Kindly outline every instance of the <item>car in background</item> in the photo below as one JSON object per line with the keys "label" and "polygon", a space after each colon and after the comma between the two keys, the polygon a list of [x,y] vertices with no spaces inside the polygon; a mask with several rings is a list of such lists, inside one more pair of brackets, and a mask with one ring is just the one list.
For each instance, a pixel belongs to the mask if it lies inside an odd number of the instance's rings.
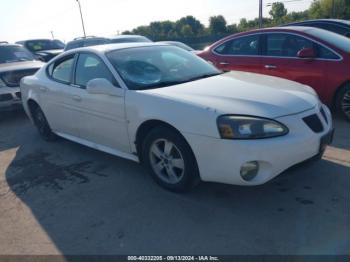
{"label": "car in background", "polygon": [[8,44],[8,42],[6,41],[0,41],[0,44]]}
{"label": "car in background", "polygon": [[284,26],[301,26],[314,27],[322,29],[336,33],[347,37],[350,38],[350,21],[346,20],[334,19],[318,19],[314,20],[310,20],[299,22],[291,23]]}
{"label": "car in background", "polygon": [[117,36],[113,36],[109,37],[109,43],[144,43],[148,43],[152,42],[150,39],[144,36],[138,35],[115,35]]}
{"label": "car in background", "polygon": [[109,39],[103,37],[89,36],[87,37],[82,37],[76,38],[72,41],[68,42],[65,47],[64,51],[67,51],[75,48],[88,47],[88,46],[101,45],[109,43]]}
{"label": "car in background", "polygon": [[121,43],[146,42],[152,42],[152,41],[145,37],[137,35],[119,35],[110,38],[93,36],[83,37],[77,38],[72,41],[68,42],[65,48],[65,51],[71,50],[71,49],[84,47],[100,45],[109,44]]}
{"label": "car in background", "polygon": [[346,119],[350,120],[350,39],[340,35],[321,29],[309,27],[293,26],[295,27],[286,27],[262,29],[236,34],[223,39],[215,43],[206,50],[197,55],[212,63],[220,69],[227,71],[234,70],[251,72],[279,77],[295,81],[310,86],[315,89],[322,101],[329,106],[334,106]]}
{"label": "car in background", "polygon": [[29,40],[19,41],[15,43],[18,44],[22,45],[28,50],[38,59],[42,61],[47,62],[53,58],[54,57],[63,52],[65,46],[62,42],[58,40],[42,39],[32,39],[34,40]]}
{"label": "car in background", "polygon": [[159,41],[158,43],[168,44],[171,45],[179,47],[187,51],[194,52],[192,53],[196,53],[200,52],[187,45],[181,42],[177,41]]}
{"label": "car in background", "polygon": [[320,157],[334,136],[331,114],[326,106],[322,105],[313,89],[294,82],[274,77],[238,72],[224,73],[194,54],[174,46],[151,43],[129,43],[88,47],[67,51],[47,64],[33,76],[24,78],[20,83],[25,111],[36,126],[43,139],[54,140],[57,135],[90,147],[131,160],[144,163],[157,183],[171,191],[187,191],[201,180],[248,186],[260,185],[272,179],[289,167],[313,157]]}
{"label": "car in background", "polygon": [[42,62],[36,61],[33,55],[20,45],[8,44],[1,44],[0,47],[0,111],[7,111],[22,108],[20,88],[20,80],[25,76],[33,75],[43,64]]}

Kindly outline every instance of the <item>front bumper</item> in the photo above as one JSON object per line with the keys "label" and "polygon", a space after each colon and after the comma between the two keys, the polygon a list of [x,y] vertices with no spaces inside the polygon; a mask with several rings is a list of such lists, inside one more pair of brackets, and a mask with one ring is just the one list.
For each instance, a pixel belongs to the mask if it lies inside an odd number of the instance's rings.
{"label": "front bumper", "polygon": [[[275,119],[287,126],[290,132],[285,136],[268,139],[252,140],[227,140],[212,138],[191,134],[184,134],[192,149],[196,157],[201,177],[203,181],[250,186],[264,184],[292,166],[323,154],[325,146],[321,143],[321,139],[334,130],[330,111],[323,105],[327,120],[320,114],[320,107],[298,114]],[[240,172],[242,165],[252,161],[258,161],[260,168],[258,174],[252,181],[246,181],[242,179]],[[317,114],[324,128],[322,132],[316,133],[309,128],[302,119],[312,114]]]}
{"label": "front bumper", "polygon": [[20,89],[19,87],[12,88],[8,87],[1,87],[0,90],[0,111],[8,111],[17,110],[22,108],[21,94]]}

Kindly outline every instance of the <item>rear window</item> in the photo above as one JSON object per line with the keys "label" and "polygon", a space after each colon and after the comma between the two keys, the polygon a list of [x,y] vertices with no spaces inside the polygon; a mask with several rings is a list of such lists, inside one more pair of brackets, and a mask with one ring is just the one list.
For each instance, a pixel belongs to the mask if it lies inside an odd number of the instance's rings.
{"label": "rear window", "polygon": [[30,61],[35,60],[35,59],[32,54],[22,47],[20,46],[0,46],[0,63],[20,62],[21,61]]}

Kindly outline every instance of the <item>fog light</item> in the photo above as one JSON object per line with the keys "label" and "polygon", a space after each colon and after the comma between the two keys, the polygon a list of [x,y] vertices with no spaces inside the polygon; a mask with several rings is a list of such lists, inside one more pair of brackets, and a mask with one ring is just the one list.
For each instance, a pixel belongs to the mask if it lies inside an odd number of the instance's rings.
{"label": "fog light", "polygon": [[253,162],[248,162],[242,165],[240,172],[242,178],[246,181],[250,181],[254,179],[257,175],[259,170],[259,163],[256,161],[251,161]]}

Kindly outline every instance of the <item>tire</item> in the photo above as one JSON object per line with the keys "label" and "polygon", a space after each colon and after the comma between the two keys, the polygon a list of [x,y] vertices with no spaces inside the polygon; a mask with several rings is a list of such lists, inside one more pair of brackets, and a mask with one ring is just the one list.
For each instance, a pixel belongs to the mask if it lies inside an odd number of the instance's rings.
{"label": "tire", "polygon": [[142,151],[142,157],[144,165],[146,166],[154,180],[161,186],[166,189],[175,192],[186,192],[190,190],[200,182],[199,173],[196,160],[190,147],[182,136],[171,128],[165,127],[156,127],[150,131],[143,142]]}
{"label": "tire", "polygon": [[45,141],[54,141],[57,139],[57,135],[54,134],[51,129],[45,116],[43,112],[39,106],[37,106],[33,108],[32,113],[34,123],[37,128],[40,135]]}
{"label": "tire", "polygon": [[337,112],[339,112],[346,120],[350,121],[350,84],[347,84],[340,90],[336,98],[336,106]]}

